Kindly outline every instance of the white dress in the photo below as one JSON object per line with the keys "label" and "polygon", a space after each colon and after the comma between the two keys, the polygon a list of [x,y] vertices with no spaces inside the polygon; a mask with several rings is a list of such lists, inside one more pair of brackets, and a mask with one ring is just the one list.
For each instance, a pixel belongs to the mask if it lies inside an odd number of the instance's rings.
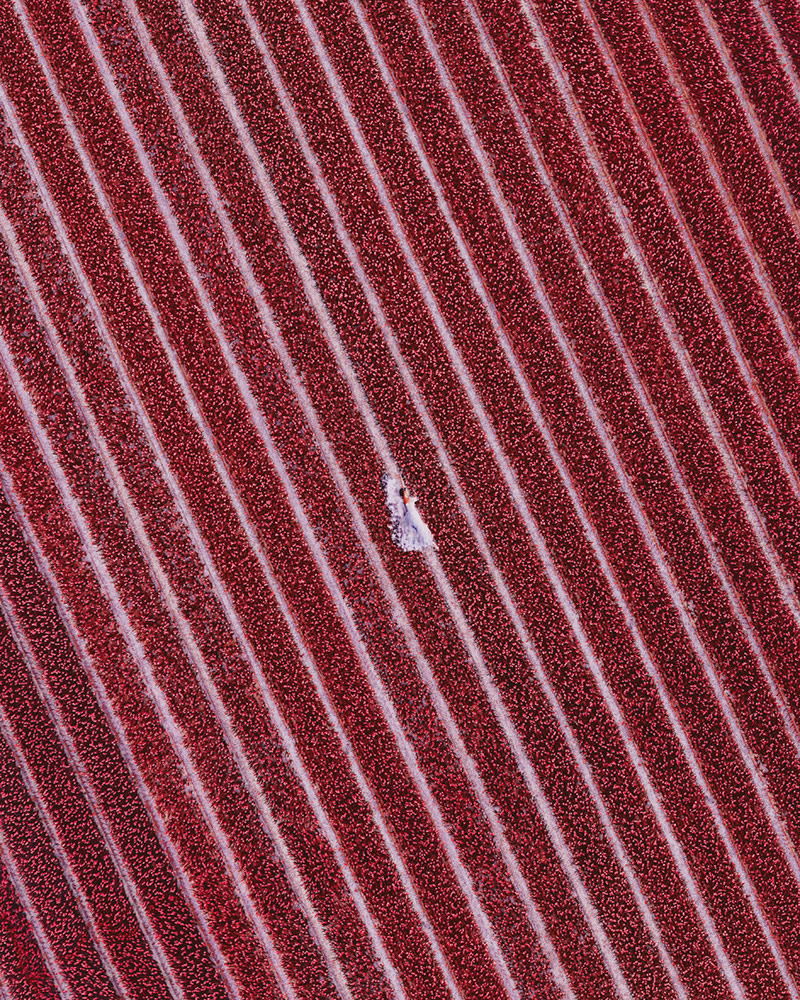
{"label": "white dress", "polygon": [[391,519],[391,536],[396,545],[404,551],[422,551],[438,548],[430,530],[417,509],[417,498],[411,496],[402,483],[385,473],[382,477],[381,481]]}

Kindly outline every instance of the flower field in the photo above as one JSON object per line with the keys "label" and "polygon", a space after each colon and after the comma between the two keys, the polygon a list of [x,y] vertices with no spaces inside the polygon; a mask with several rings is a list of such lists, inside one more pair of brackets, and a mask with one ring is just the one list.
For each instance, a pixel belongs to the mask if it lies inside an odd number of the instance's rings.
{"label": "flower field", "polygon": [[[0,0],[0,1000],[800,1000],[800,168],[800,5],[786,0]],[[407,484],[437,545],[395,545],[381,480]]]}

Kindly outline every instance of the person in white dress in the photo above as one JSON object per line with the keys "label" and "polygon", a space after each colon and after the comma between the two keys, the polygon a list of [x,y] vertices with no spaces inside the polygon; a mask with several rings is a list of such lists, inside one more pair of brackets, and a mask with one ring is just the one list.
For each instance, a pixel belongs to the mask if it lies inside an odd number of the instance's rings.
{"label": "person in white dress", "polygon": [[404,484],[385,473],[382,477],[381,481],[385,496],[386,505],[390,513],[391,521],[391,536],[396,545],[404,551],[415,551],[436,550],[438,547],[431,531],[417,509],[417,498],[412,496]]}

